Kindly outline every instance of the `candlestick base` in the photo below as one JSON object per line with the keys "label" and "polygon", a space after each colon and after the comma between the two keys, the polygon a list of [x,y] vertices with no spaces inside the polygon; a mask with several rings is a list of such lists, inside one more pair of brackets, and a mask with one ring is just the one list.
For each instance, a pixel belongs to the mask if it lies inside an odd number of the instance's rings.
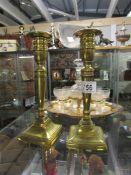
{"label": "candlestick base", "polygon": [[104,140],[104,137],[102,129],[100,127],[93,125],[92,124],[92,129],[90,129],[87,127],[86,127],[79,125],[72,125],[70,129],[68,138],[67,142],[67,146],[69,150],[83,150],[100,152],[101,151],[103,152],[107,150],[107,148],[106,144]]}
{"label": "candlestick base", "polygon": [[36,121],[31,127],[24,131],[20,137],[17,139],[19,140],[29,144],[32,144],[44,146],[44,149],[50,149],[51,146],[56,142],[60,135],[62,131],[62,126],[54,123],[47,117],[44,117],[44,121],[42,124],[40,121]]}

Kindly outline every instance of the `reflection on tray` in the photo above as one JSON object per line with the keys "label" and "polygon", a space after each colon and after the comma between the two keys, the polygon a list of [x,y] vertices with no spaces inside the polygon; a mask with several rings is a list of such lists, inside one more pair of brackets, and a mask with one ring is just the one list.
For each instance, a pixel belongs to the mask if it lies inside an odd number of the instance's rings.
{"label": "reflection on tray", "polygon": [[[72,101],[52,101],[50,105],[47,108],[48,111],[52,113],[57,114],[58,116],[62,115],[66,115],[72,117],[76,117],[81,118],[83,114],[83,108],[81,105],[80,108],[76,107],[76,104],[71,102]],[[90,110],[91,117],[103,117],[109,115],[110,115],[119,111],[122,109],[122,106],[115,104],[107,102],[102,102],[104,103],[91,103]]]}

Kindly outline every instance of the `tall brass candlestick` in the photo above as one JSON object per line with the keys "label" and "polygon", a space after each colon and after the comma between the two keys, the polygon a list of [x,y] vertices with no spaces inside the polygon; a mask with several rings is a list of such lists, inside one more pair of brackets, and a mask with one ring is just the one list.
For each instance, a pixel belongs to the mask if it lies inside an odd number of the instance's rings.
{"label": "tall brass candlestick", "polygon": [[[91,93],[87,93],[83,92],[83,116],[78,125],[71,126],[67,142],[67,146],[69,150],[73,150],[84,149],[94,151],[105,151],[107,148],[104,139],[103,133],[101,128],[97,126],[94,125],[91,119],[90,114],[90,113]],[[84,65],[84,67],[81,71],[81,80],[86,82],[95,80],[94,79],[94,70],[92,66],[93,56],[94,58],[95,46],[95,36],[101,33],[102,32],[96,29],[84,29],[75,33],[75,36],[80,37],[80,55]]]}
{"label": "tall brass candlestick", "polygon": [[19,140],[21,140],[28,143],[32,143],[37,145],[41,145],[44,146],[44,149],[49,149],[56,141],[59,137],[61,133],[62,129],[62,126],[60,125],[54,124],[48,117],[48,116],[45,117],[45,100],[46,80],[46,71],[45,64],[47,56],[47,46],[49,38],[51,37],[49,33],[45,32],[33,32],[29,34],[33,39],[33,48],[35,59],[37,64],[36,77],[36,94],[38,102],[38,117],[37,121],[20,136]]}

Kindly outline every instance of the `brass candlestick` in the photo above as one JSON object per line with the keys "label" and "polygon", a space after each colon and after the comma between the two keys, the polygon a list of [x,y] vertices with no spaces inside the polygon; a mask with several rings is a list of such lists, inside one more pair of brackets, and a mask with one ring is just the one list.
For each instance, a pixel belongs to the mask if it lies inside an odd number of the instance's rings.
{"label": "brass candlestick", "polygon": [[[91,97],[91,93],[83,93],[83,107],[84,105],[83,112],[83,116],[78,125],[71,126],[67,142],[67,146],[69,150],[81,150],[100,151],[105,151],[107,148],[104,139],[103,133],[101,128],[93,124],[90,115],[90,107]],[[84,29],[75,33],[75,36],[80,37],[80,56],[83,62],[84,66],[81,71],[81,80],[84,81],[93,81],[94,79],[94,70],[92,66],[92,61],[94,56],[95,46],[95,36],[101,33],[102,32],[96,29]]]}
{"label": "brass candlestick", "polygon": [[45,100],[46,80],[46,72],[45,63],[47,56],[47,47],[48,41],[50,38],[51,37],[49,33],[45,32],[33,32],[29,34],[33,39],[33,48],[36,64],[37,62],[36,79],[36,94],[38,102],[38,117],[37,121],[20,136],[19,140],[21,140],[28,143],[32,143],[37,145],[41,145],[44,146],[44,149],[49,149],[56,141],[59,137],[61,133],[62,129],[62,126],[57,124],[54,124],[48,117],[48,116],[45,117]]}

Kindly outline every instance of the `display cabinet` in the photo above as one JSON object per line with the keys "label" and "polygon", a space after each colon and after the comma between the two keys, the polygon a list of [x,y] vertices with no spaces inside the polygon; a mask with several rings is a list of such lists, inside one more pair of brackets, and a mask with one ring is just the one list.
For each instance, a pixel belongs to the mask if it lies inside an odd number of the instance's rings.
{"label": "display cabinet", "polygon": [[[0,147],[1,155],[0,174],[17,174],[37,174],[50,175],[51,172],[58,175],[70,175],[89,174],[93,170],[100,174],[109,174],[121,175],[119,174],[127,175],[131,173],[130,164],[130,144],[131,132],[130,134],[131,127],[130,122],[131,114],[123,112],[123,108],[117,104],[111,103],[106,103],[112,106],[110,113],[101,115],[91,115],[93,123],[98,126],[101,126],[104,132],[104,137],[108,148],[106,152],[94,152],[91,150],[85,150],[85,152],[80,151],[76,152],[70,151],[67,148],[67,140],[69,133],[69,129],[72,125],[76,125],[79,121],[81,116],[73,116],[67,115],[67,110],[65,115],[61,114],[59,115],[57,110],[54,112],[50,110],[51,105],[51,101],[45,103],[45,107],[44,116],[50,118],[54,123],[61,124],[63,128],[63,131],[60,137],[49,152],[45,152],[43,148],[39,145],[31,144],[26,143],[28,142],[21,142],[20,137],[23,132],[28,128],[37,120],[38,116],[38,111],[37,106],[33,106],[32,108],[25,112],[12,122],[0,131],[0,136],[1,142]],[[111,100],[116,100],[118,95],[117,87],[120,80],[118,75],[120,70],[118,64],[119,58],[117,57],[119,54],[119,48],[97,48],[97,50],[93,64],[95,69],[95,79],[98,85],[104,88],[110,88],[113,92],[113,96]],[[73,81],[70,81],[70,76],[69,72],[75,71],[73,64],[73,68],[68,66],[66,67],[71,69],[67,71],[65,66],[60,73],[58,67],[59,63],[55,68],[55,62],[51,63],[51,60],[47,60],[47,70],[48,74],[47,78],[47,82],[49,82],[49,88],[57,86],[69,86],[76,82],[74,78]],[[21,82],[26,83],[31,81],[28,76],[23,66],[26,65],[26,60],[30,54],[26,57],[22,54],[18,58],[20,59],[16,63],[19,68],[17,75],[18,75],[18,80],[19,88]],[[68,81],[64,82],[58,81],[59,73],[63,79],[63,80],[67,79]],[[58,78],[54,80],[56,80],[58,84],[52,85],[54,78]],[[79,56],[78,50],[73,50],[76,52],[76,56]],[[58,75],[52,75],[56,69]],[[27,96],[23,93],[20,99]],[[11,157],[7,158],[5,153],[9,153],[7,154]],[[68,72],[68,76],[64,76]],[[21,91],[17,94],[21,95]],[[54,55],[57,56],[54,50]],[[53,71],[53,65],[55,69]],[[58,63],[61,61],[59,59]],[[72,60],[72,64],[74,63]]]}
{"label": "display cabinet", "polygon": [[[95,76],[95,80],[97,83],[97,87],[101,87],[106,89],[110,89],[110,101],[124,105],[125,109],[129,110],[130,112],[131,107],[129,101],[130,103],[130,84],[131,78],[130,74],[131,58],[130,59],[131,46],[126,46],[122,47],[112,46],[105,47],[101,46],[97,46],[93,64]],[[48,51],[47,69],[48,75],[47,79],[48,85],[48,98],[51,99],[54,97],[53,92],[53,88],[59,86],[63,87],[64,86],[70,86],[74,84],[75,84],[76,76],[76,64],[75,66],[74,61],[76,58],[80,58],[79,51],[79,49],[53,49]]]}
{"label": "display cabinet", "polygon": [[116,88],[116,102],[119,103],[125,107],[125,110],[130,111],[131,111],[131,107],[130,103],[131,99],[131,66],[131,46],[127,46],[125,47],[121,47],[117,49],[115,55],[116,55],[115,64],[117,65],[116,67],[117,79]]}
{"label": "display cabinet", "polygon": [[49,49],[48,52],[47,66],[48,80],[47,79],[48,83],[49,90],[48,93],[48,98],[50,99],[54,96],[53,93],[53,88],[56,87],[70,86],[74,84],[75,82],[75,66],[76,66],[73,61],[80,56],[79,55],[78,49]]}
{"label": "display cabinet", "polygon": [[95,73],[94,77],[98,87],[107,88],[113,89],[112,88],[111,82],[112,80],[112,64],[113,54],[111,50],[109,51],[105,49],[101,50],[98,49],[95,54],[93,65],[94,69],[94,75]]}
{"label": "display cabinet", "polygon": [[34,102],[34,92],[35,94],[34,87],[34,59],[33,54],[25,51],[21,52],[20,51],[18,52],[0,52],[0,114],[1,128],[5,125],[11,120],[16,117],[26,109],[25,107],[30,106],[35,103]]}
{"label": "display cabinet", "polygon": [[[75,59],[80,58],[79,49],[70,49],[64,48],[66,49],[50,49],[48,52],[47,68],[48,76],[47,83],[48,81],[48,98],[51,99],[54,97],[53,90],[54,87],[57,87],[70,86],[75,84],[76,76],[76,66],[74,62]],[[100,50],[99,47],[96,51],[93,63],[95,78],[96,83],[97,81],[97,86],[99,87],[106,88],[110,88],[112,93],[112,91],[113,87],[111,81],[112,83],[113,73],[112,67],[113,55],[113,51],[111,50],[109,50],[103,47],[102,46]]]}
{"label": "display cabinet", "polygon": [[[124,108],[125,110],[130,111],[131,111],[130,100],[130,80],[130,59],[131,46],[125,46],[121,47],[113,46],[110,47],[104,48],[98,47],[98,50],[106,53],[107,54],[106,59],[108,58],[108,55],[110,55],[108,60],[109,62],[105,64],[106,69],[108,73],[110,81],[107,81],[109,86],[111,90],[112,100],[112,102],[119,104],[121,104]],[[104,59],[100,61],[99,59],[98,59],[102,65],[104,60]],[[103,86],[104,85],[104,81],[102,81]]]}

